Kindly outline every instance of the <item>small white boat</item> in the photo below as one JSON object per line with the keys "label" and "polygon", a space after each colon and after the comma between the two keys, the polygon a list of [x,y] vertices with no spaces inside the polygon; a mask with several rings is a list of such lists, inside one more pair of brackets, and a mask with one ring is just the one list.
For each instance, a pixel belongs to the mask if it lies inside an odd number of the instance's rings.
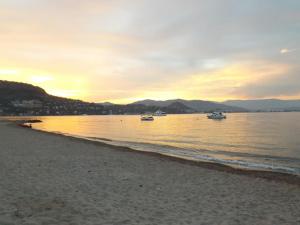
{"label": "small white boat", "polygon": [[225,115],[221,112],[214,112],[208,115],[207,116],[208,119],[226,119],[226,115]]}
{"label": "small white boat", "polygon": [[152,115],[157,116],[166,116],[168,115],[164,112],[160,110],[158,110]]}
{"label": "small white boat", "polygon": [[155,118],[151,115],[142,115],[141,117],[141,121],[153,121],[154,119]]}

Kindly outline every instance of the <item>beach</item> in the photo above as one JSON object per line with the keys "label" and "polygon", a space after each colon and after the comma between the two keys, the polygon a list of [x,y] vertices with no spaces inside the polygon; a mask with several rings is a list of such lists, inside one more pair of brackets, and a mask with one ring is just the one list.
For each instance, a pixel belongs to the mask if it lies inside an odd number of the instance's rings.
{"label": "beach", "polygon": [[127,225],[138,225],[221,224],[225,225],[246,224],[300,224],[300,186],[299,177],[275,173],[246,171],[208,163],[195,163],[151,153],[144,153],[133,151],[127,148],[117,147],[85,140],[18,127],[5,121],[0,122],[0,225]]}

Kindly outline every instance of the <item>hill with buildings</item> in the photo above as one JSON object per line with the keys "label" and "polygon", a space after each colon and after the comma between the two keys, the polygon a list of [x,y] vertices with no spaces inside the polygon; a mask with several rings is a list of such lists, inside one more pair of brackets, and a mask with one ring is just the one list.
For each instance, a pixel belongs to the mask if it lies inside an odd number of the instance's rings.
{"label": "hill with buildings", "polygon": [[135,114],[152,113],[158,110],[161,110],[169,114],[173,114],[196,113],[217,111],[230,112],[243,112],[248,111],[238,106],[232,106],[208,101],[196,100],[187,100],[179,99],[163,101],[146,100],[124,105],[108,103],[93,103],[54,96],[49,94],[41,88],[30,84],[7,81],[0,81],[0,115],[9,116],[31,116],[54,115],[85,115],[128,114]]}
{"label": "hill with buildings", "polygon": [[0,81],[0,113],[3,115],[72,115],[89,113],[90,114],[97,114],[100,109],[102,113],[103,106],[99,106],[95,104],[91,103],[84,102],[79,100],[75,100],[48,95],[46,91],[39,87],[28,84],[16,82],[4,81]]}

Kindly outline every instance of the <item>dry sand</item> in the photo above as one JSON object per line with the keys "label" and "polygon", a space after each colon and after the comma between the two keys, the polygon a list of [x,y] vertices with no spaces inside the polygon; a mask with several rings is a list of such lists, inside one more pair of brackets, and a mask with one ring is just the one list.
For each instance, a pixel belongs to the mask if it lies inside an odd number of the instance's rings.
{"label": "dry sand", "polygon": [[111,225],[168,225],[191,224],[195,225],[206,224],[230,225],[241,224],[262,224],[267,225],[300,224],[300,187],[297,179],[287,178],[291,184],[275,179],[270,180],[260,178],[254,174],[245,175],[241,172],[235,173],[220,169],[211,169],[187,163],[153,155],[118,149],[114,147],[57,135],[44,133],[24,128],[19,128],[0,121],[0,225]]}

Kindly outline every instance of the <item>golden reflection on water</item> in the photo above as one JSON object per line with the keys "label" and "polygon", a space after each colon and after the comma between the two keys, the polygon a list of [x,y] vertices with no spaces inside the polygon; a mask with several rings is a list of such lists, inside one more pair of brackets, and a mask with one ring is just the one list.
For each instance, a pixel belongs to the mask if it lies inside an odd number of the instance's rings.
{"label": "golden reflection on water", "polygon": [[43,123],[34,124],[35,128],[43,130],[52,131],[70,134],[78,136],[102,138],[110,139],[116,141],[147,143],[200,150],[203,149],[213,151],[238,152],[266,155],[293,157],[300,157],[300,143],[299,139],[300,133],[300,113],[237,113],[235,114],[228,114],[228,119],[219,121],[213,120],[208,120],[204,114],[181,115],[169,115],[165,117],[155,117],[155,121],[140,121],[140,116],[125,115],[119,116],[72,116],[50,117],[40,117]]}

